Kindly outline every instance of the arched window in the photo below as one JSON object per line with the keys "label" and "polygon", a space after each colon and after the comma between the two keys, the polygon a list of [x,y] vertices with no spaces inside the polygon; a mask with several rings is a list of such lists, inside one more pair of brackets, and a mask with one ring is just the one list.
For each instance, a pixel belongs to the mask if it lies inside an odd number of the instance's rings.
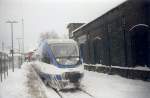
{"label": "arched window", "polygon": [[150,27],[148,25],[144,24],[139,24],[134,26],[129,30],[129,31],[131,35],[130,40],[131,38],[131,47],[132,61],[135,67],[136,66],[150,66],[150,33],[149,35],[150,31]]}

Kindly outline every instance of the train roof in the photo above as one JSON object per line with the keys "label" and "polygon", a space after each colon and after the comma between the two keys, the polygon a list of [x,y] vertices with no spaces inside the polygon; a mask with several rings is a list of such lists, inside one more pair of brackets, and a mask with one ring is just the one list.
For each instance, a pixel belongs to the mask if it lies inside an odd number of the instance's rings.
{"label": "train roof", "polygon": [[76,43],[74,40],[70,39],[51,39],[47,40],[48,45],[49,44],[56,43]]}

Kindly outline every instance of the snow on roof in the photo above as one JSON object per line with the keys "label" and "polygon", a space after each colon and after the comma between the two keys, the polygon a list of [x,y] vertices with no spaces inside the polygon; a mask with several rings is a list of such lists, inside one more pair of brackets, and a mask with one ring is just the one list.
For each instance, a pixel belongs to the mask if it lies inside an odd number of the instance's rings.
{"label": "snow on roof", "polygon": [[81,29],[92,22],[93,21],[96,19],[92,20],[91,22],[87,23],[86,23],[82,25],[78,28],[72,31],[72,33],[73,33]]}
{"label": "snow on roof", "polygon": [[70,39],[50,39],[46,41],[49,43],[76,43],[74,40]]}
{"label": "snow on roof", "polygon": [[[18,54],[14,53],[16,54],[13,54],[13,56],[16,57],[22,56],[23,55],[16,53]],[[13,57],[12,56],[12,54],[8,54],[9,57]]]}
{"label": "snow on roof", "polygon": [[6,54],[10,54],[6,51],[1,51],[0,49],[0,53]]}
{"label": "snow on roof", "polygon": [[116,5],[111,9],[105,12],[101,15],[93,19],[87,23],[86,23],[82,25],[78,28],[72,31],[72,33],[73,33],[81,29],[82,29],[87,26],[93,22],[97,20],[101,17],[102,17],[107,14],[111,12],[111,11],[116,9],[118,7],[125,3],[127,0],[123,0],[123,2],[121,2],[117,5]]}

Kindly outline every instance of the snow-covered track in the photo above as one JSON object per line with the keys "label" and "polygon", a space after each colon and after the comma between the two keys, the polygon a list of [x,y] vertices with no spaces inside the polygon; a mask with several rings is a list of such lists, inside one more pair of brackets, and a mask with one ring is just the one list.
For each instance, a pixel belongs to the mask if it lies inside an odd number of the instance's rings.
{"label": "snow-covered track", "polygon": [[60,98],[64,98],[63,97],[57,89],[53,88],[52,88],[58,95]]}
{"label": "snow-covered track", "polygon": [[79,90],[92,97],[92,98],[96,98],[95,97],[85,90],[84,90],[80,88],[79,89]]}
{"label": "snow-covered track", "polygon": [[72,89],[67,89],[59,91],[57,89],[49,87],[49,86],[46,87],[49,89],[51,89],[55,91],[57,95],[61,98],[95,98],[95,97],[86,91],[80,88]]}
{"label": "snow-covered track", "polygon": [[91,95],[91,94],[84,90],[80,88],[75,88],[77,89],[72,89],[63,91],[59,91],[59,92],[63,97],[64,98],[95,98],[95,97]]}

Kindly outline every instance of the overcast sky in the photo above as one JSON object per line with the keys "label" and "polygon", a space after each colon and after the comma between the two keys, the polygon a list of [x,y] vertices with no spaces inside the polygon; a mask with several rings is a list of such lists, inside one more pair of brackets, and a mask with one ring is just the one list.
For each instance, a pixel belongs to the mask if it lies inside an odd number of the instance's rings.
{"label": "overcast sky", "polygon": [[60,35],[61,36],[68,33],[67,29],[66,27],[68,23],[75,22],[82,22],[87,23],[103,14],[109,10],[113,8],[119,4],[125,1],[126,0],[0,0],[0,49],[1,47],[2,40],[4,42],[6,47],[10,47],[11,45],[11,37],[10,24],[4,23],[8,20],[15,20],[19,22],[20,23],[14,24],[14,42],[15,48],[18,48],[18,43],[16,39],[16,38],[20,38],[22,35],[21,22],[22,16],[24,20],[25,44],[25,50],[28,50],[36,46],[41,32],[54,31]]}

